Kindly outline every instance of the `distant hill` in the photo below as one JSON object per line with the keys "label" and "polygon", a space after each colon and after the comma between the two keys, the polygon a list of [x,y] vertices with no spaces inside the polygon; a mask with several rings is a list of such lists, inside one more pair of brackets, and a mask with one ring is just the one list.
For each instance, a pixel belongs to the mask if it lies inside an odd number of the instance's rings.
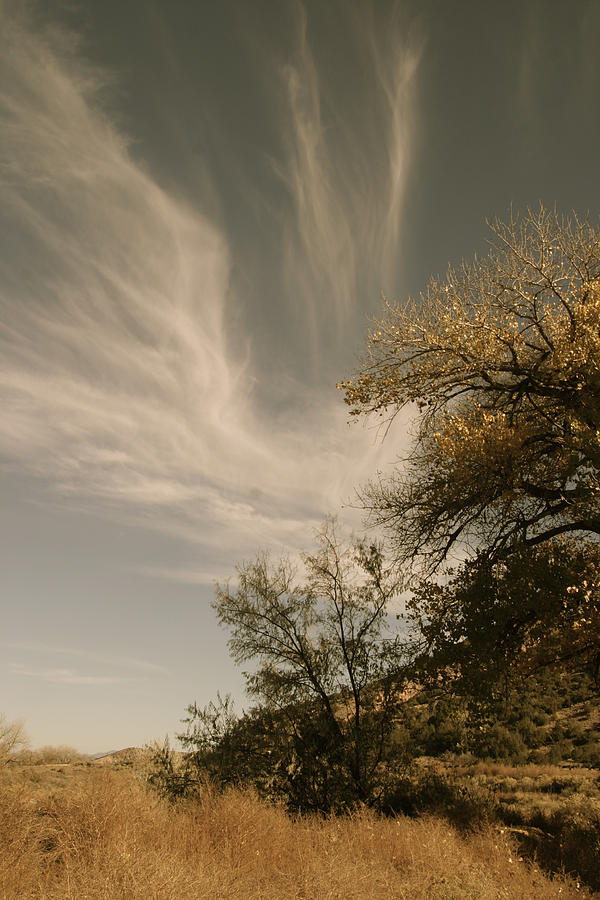
{"label": "distant hill", "polygon": [[[92,758],[96,765],[138,766],[148,762],[153,752],[149,748],[129,747],[123,749],[102,754],[95,754]],[[177,758],[184,755],[181,751],[171,751],[173,756]]]}
{"label": "distant hill", "polygon": [[125,765],[134,765],[143,762],[148,756],[148,750],[136,747],[129,747],[123,749],[102,754],[98,754],[93,757],[95,763],[101,765],[105,764],[110,765],[116,764]]}

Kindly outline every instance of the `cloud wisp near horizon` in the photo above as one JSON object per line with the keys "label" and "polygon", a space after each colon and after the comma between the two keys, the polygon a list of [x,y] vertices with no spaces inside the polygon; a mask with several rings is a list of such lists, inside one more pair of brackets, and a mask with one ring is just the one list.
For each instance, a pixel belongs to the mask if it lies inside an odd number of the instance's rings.
{"label": "cloud wisp near horizon", "polygon": [[[23,472],[51,488],[66,503],[82,503],[104,515],[166,531],[213,551],[247,552],[259,546],[298,547],[309,541],[310,527],[351,497],[354,485],[373,472],[383,455],[373,431],[346,428],[346,413],[334,385],[352,363],[366,316],[356,294],[392,285],[405,185],[410,166],[419,44],[404,37],[382,44],[372,21],[353,22],[355,48],[378,90],[381,166],[370,168],[365,146],[335,118],[335,97],[327,96],[307,32],[305,10],[298,4],[293,58],[267,62],[280,89],[272,114],[282,136],[279,150],[264,151],[274,190],[284,190],[286,199],[270,227],[280,243],[261,244],[261,236],[239,253],[235,231],[213,209],[220,188],[216,175],[205,200],[164,186],[137,154],[117,116],[106,111],[117,76],[90,64],[72,33],[41,24],[9,4],[0,12],[4,47],[0,83],[0,220],[9,248],[0,265],[1,352],[0,397],[5,415],[0,444],[6,471]],[[253,307],[259,287],[270,275],[278,303],[271,316]],[[255,285],[244,262],[251,249],[263,270]],[[238,188],[252,198],[250,176],[242,169]],[[211,180],[210,159],[203,159],[204,183]],[[272,359],[266,349],[265,332],[273,345]]]}

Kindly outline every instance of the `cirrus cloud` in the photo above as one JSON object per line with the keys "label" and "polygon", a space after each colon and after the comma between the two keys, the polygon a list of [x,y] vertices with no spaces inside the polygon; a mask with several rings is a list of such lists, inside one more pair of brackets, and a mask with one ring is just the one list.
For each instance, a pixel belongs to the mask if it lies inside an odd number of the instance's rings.
{"label": "cirrus cloud", "polygon": [[[4,409],[0,448],[5,465],[49,482],[62,496],[200,543],[211,551],[268,544],[299,546],[307,529],[351,494],[353,486],[382,461],[372,431],[347,431],[344,411],[332,386],[303,383],[283,370],[270,374],[285,399],[273,409],[261,402],[255,389],[266,372],[251,333],[240,336],[232,325],[245,302],[231,278],[237,251],[230,235],[197,205],[168,192],[138,160],[102,102],[108,76],[87,64],[67,32],[39,27],[9,4],[0,13],[4,50],[0,64],[0,225],[8,236],[0,266],[0,400]],[[410,158],[412,110],[419,49],[397,42],[386,56],[368,35],[364,46],[383,100],[381,116],[386,125],[383,173],[352,188],[350,172],[360,162],[357,150],[344,166],[336,156],[321,110],[322,81],[307,38],[305,16],[300,12],[296,57],[280,70],[288,110],[282,121],[287,151],[274,169],[289,193],[291,211],[281,234],[280,280],[290,288],[290,303],[299,308],[298,352],[327,357],[327,340],[338,357],[358,317],[355,300],[376,245],[379,249],[371,284],[389,269],[397,240]],[[381,222],[371,234],[364,223]],[[359,228],[367,204],[371,211]]]}

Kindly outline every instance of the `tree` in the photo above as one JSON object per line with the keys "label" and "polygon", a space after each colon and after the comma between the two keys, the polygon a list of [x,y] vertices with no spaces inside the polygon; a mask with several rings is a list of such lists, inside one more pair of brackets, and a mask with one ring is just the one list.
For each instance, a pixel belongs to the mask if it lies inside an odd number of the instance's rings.
{"label": "tree", "polygon": [[0,713],[0,765],[4,764],[15,754],[21,749],[27,746],[28,742],[23,723],[19,720],[12,721],[8,720],[4,714]]}
{"label": "tree", "polygon": [[[242,732],[248,740],[249,722],[270,723],[260,734],[272,734],[270,770],[278,773],[291,807],[326,810],[357,801],[376,802],[386,777],[386,760],[393,756],[394,711],[402,679],[397,637],[388,632],[388,606],[399,587],[397,577],[385,566],[380,545],[356,539],[347,547],[342,546],[336,535],[335,523],[330,519],[317,535],[317,551],[303,556],[306,579],[300,582],[287,558],[273,564],[265,554],[239,568],[237,586],[218,586],[215,606],[219,621],[231,631],[229,644],[234,660],[254,666],[246,676],[248,693],[258,702],[257,708],[243,724]],[[189,725],[199,722],[205,747],[207,717],[202,710],[200,716],[192,715]],[[233,730],[228,719],[225,730],[230,738]]]}
{"label": "tree", "polygon": [[339,384],[354,415],[376,413],[390,418],[410,403],[420,415],[412,453],[403,468],[386,477],[381,475],[360,493],[371,520],[387,527],[397,558],[431,573],[466,554],[499,558],[518,546],[530,548],[562,535],[600,536],[600,230],[585,220],[563,218],[541,207],[539,211],[493,224],[490,255],[448,271],[445,280],[432,279],[418,299],[386,306],[386,314],[370,335],[368,356],[356,377]]}
{"label": "tree", "polygon": [[527,677],[550,665],[588,669],[598,681],[600,673],[600,544],[575,539],[571,536],[553,539],[532,548],[522,548],[496,563],[485,557],[465,562],[445,585],[424,580],[411,597],[407,607],[420,638],[416,654],[418,669],[436,683],[458,687],[471,696],[490,694],[499,686],[505,691],[518,677]]}

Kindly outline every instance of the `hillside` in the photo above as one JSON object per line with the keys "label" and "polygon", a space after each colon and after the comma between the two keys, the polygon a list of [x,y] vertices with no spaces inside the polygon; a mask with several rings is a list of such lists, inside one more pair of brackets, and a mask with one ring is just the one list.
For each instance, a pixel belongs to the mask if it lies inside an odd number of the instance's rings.
{"label": "hillside", "polygon": [[467,760],[493,760],[521,764],[557,765],[562,763],[579,764],[600,769],[600,701],[597,683],[586,673],[556,670],[544,672],[521,683],[508,685],[505,694],[494,697],[463,697],[439,690],[425,689],[415,694],[401,709],[398,727],[398,738],[412,756],[450,757],[460,754]]}

